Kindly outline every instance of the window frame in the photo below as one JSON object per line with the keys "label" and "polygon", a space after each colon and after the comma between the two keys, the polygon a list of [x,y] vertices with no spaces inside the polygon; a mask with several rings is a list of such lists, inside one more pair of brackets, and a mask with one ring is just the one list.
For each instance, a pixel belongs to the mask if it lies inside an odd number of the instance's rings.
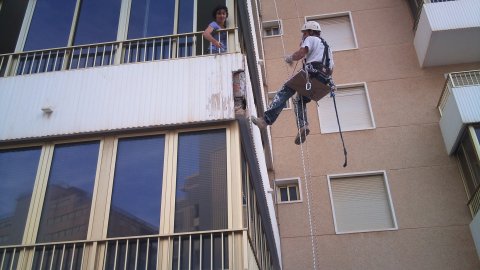
{"label": "window frame", "polygon": [[[276,179],[274,180],[274,184],[275,200],[276,204],[284,204],[301,203],[303,202],[302,189],[300,178],[301,177],[294,177],[292,178],[288,178]],[[281,199],[280,188],[287,187],[291,187],[295,185],[296,189],[298,198],[297,200],[290,200],[290,194],[289,189],[287,189],[288,195],[287,195],[289,199],[288,201],[282,201]]]}
{"label": "window frame", "polygon": [[[354,25],[351,11],[345,11],[343,12],[331,13],[314,15],[306,16],[304,18],[304,22],[315,20],[319,20],[332,18],[339,17],[348,16],[352,33],[353,37],[354,45],[355,46],[351,48],[341,49],[333,49],[332,47],[332,52],[338,52],[343,51],[354,50],[359,49],[358,42]],[[326,41],[329,42],[329,40]]]}
{"label": "window frame", "polygon": [[[342,128],[342,132],[369,130],[376,129],[376,125],[373,111],[366,82],[360,82],[356,83],[340,84],[336,85],[337,88],[336,93],[336,97],[338,97],[340,93],[342,88],[361,87],[362,87],[365,92],[366,101],[368,106],[368,110],[372,124],[372,125],[373,126],[364,128],[346,129],[343,125]],[[332,130],[322,130],[322,126],[320,123],[320,134],[339,133],[338,129]],[[317,105],[317,112],[320,122],[322,120],[320,108],[320,103],[318,107]],[[342,114],[341,116],[339,112],[339,116],[341,125],[342,125]]]}
{"label": "window frame", "polygon": [[[271,104],[272,101],[274,97],[278,91],[275,91],[271,92],[267,92],[267,97],[268,105]],[[289,98],[286,102],[286,106],[281,110],[289,110],[293,109],[293,102],[292,98]]]}
{"label": "window frame", "polygon": [[[283,35],[283,25],[282,20],[270,20],[268,21],[262,21],[261,26],[262,24],[262,36],[263,38],[267,38],[278,37]],[[278,28],[278,34],[272,34],[268,35],[267,32],[268,29],[272,30],[274,28]]]}
{"label": "window frame", "polygon": [[[463,148],[463,142],[466,140],[470,140],[478,162],[480,159],[480,139],[477,135],[475,129],[480,129],[480,125],[474,124],[466,127],[464,133],[459,138],[458,145],[453,155],[455,156],[456,162],[461,176],[465,191],[467,201],[467,205],[473,217],[478,213],[478,201],[480,197],[480,185],[477,185],[476,190],[472,194],[468,187],[468,185],[461,161],[459,156],[460,154],[460,149]],[[466,166],[468,166],[469,172],[472,177],[476,177],[475,176],[472,166],[471,161],[466,154],[465,150],[461,150],[463,151],[463,155],[467,162]],[[476,184],[475,181],[480,181],[480,179],[472,179],[474,182],[470,184]]]}
{"label": "window frame", "polygon": [[[361,233],[370,232],[393,231],[398,230],[398,224],[393,203],[391,195],[390,187],[388,182],[388,178],[385,170],[381,170],[377,171],[372,171],[360,172],[337,174],[331,174],[327,175],[327,179],[328,187],[333,219],[334,223],[335,234],[340,235],[340,234]],[[382,175],[385,186],[385,188],[391,215],[392,215],[393,228],[375,229],[358,230],[346,231],[339,231],[337,224],[335,208],[333,200],[331,183],[332,179],[351,178],[365,176],[377,176]]]}

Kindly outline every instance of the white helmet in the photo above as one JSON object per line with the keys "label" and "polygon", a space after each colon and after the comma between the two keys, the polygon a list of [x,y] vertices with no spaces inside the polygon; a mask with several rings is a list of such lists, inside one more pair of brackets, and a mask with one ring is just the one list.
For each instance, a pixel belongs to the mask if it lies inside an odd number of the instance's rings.
{"label": "white helmet", "polygon": [[320,24],[314,21],[308,21],[302,26],[301,31],[311,30],[316,31],[321,31],[321,29]]}

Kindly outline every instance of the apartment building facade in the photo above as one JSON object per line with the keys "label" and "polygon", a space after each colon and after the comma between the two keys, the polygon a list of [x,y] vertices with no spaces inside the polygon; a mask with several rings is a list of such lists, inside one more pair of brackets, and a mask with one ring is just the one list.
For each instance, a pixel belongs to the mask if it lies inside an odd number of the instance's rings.
{"label": "apartment building facade", "polygon": [[[355,1],[264,0],[260,1],[136,0],[0,0],[0,257],[0,269],[477,269],[480,265],[478,253],[480,243],[479,186],[479,83],[480,55],[475,44],[479,44],[478,1],[453,1],[427,4],[407,0]],[[331,98],[308,104],[311,133],[305,145],[295,146],[296,127],[291,100],[273,127],[261,131],[250,123],[248,115],[261,115],[273,94],[295,70],[283,64],[283,56],[298,49],[301,25],[308,20],[318,21],[334,51],[338,109],[348,152],[348,167],[342,168],[343,154]],[[210,54],[201,33],[211,19],[210,12],[219,3],[229,7],[227,54]]]}
{"label": "apartment building facade", "polygon": [[307,106],[311,132],[302,148],[293,143],[297,130],[291,100],[271,129],[274,167],[271,178],[275,187],[284,269],[479,269],[479,225],[478,202],[480,93],[479,89],[480,41],[480,1],[294,1],[264,0],[261,8],[268,96],[272,97],[294,70],[282,62],[284,57],[298,49],[301,35],[300,28],[305,21],[318,21],[322,28],[322,35],[332,47],[335,65],[333,77],[337,85],[336,102],[348,154],[348,167],[342,167],[344,160],[332,98],[326,97],[316,104],[312,102]]}
{"label": "apartment building facade", "polygon": [[[268,174],[262,138],[268,138],[268,131],[253,130],[243,113],[246,105],[252,113],[262,107],[262,87],[257,39],[252,1],[140,0],[34,0],[18,1],[2,0],[0,4],[0,33],[1,37],[0,76],[0,199],[0,269],[281,269],[280,243],[272,196],[268,196]],[[201,34],[211,20],[211,12],[219,3],[229,8],[228,28],[216,34],[227,34],[226,53],[212,54],[207,50],[210,45]]]}

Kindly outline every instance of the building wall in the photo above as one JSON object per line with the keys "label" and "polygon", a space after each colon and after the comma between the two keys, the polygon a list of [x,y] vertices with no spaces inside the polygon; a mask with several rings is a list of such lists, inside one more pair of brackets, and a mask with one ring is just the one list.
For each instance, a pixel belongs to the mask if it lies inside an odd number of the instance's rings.
{"label": "building wall", "polygon": [[[321,134],[319,123],[319,116],[314,103],[307,105],[311,132],[304,147],[308,151],[307,172],[311,174],[310,190],[318,269],[478,269],[480,264],[469,228],[472,219],[467,206],[467,198],[455,158],[446,154],[439,126],[440,115],[436,106],[445,82],[444,73],[480,68],[480,63],[452,65],[421,69],[413,45],[413,21],[407,1],[384,0],[380,1],[320,1],[304,0],[292,1],[276,0],[277,8],[283,25],[286,54],[290,54],[298,48],[300,33],[299,29],[306,16],[318,15],[350,11],[359,49],[334,52],[335,67],[334,78],[337,84],[365,82],[367,86],[376,128],[368,130],[345,132],[344,136],[348,152],[348,167],[342,168],[343,157],[342,146],[338,133]],[[399,230],[336,235],[335,231],[327,179],[327,175],[371,171],[386,170]],[[309,231],[305,184],[302,182],[303,203],[278,204],[278,212],[284,269],[312,269],[312,252]],[[272,127],[274,162],[273,178],[279,179],[304,176],[301,158],[301,149],[293,143],[297,131],[293,110],[285,110]],[[282,38],[278,37],[264,38],[268,91],[276,91],[293,71],[283,64]],[[262,5],[262,20],[267,21],[277,19],[274,0],[263,0]]]}

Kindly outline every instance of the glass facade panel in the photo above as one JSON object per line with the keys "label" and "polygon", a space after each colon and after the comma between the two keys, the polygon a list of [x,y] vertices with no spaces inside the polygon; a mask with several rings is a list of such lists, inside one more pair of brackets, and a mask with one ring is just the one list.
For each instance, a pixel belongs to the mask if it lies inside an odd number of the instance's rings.
{"label": "glass facade panel", "polygon": [[16,245],[21,244],[25,227],[38,166],[41,150],[39,146],[35,148],[31,148],[0,151],[0,245]]}
{"label": "glass facade panel", "polygon": [[132,0],[128,32],[128,39],[133,39],[147,37],[159,36],[172,34],[174,29],[175,0]]}
{"label": "glass facade panel", "polygon": [[35,9],[28,33],[26,42],[24,47],[24,51],[37,50],[41,49],[62,47],[67,46],[75,8],[76,0],[37,0],[36,2]]}
{"label": "glass facade panel", "polygon": [[116,40],[120,11],[121,0],[82,0],[75,33],[74,44],[75,45],[98,43],[112,41]]}
{"label": "glass facade panel", "polygon": [[178,33],[186,33],[193,32],[193,28],[194,6],[194,1],[192,0],[179,0],[179,5],[178,26]]}
{"label": "glass facade panel", "polygon": [[81,240],[86,239],[89,221],[93,191],[99,152],[99,141],[83,143],[56,145],[54,152],[46,192],[37,238],[37,242],[46,242],[76,240]]}
{"label": "glass facade panel", "polygon": [[295,186],[289,186],[289,189],[290,201],[294,201],[298,200],[297,191],[297,187]]}
{"label": "glass facade panel", "polygon": [[175,217],[174,228],[175,232],[203,231],[208,230],[223,229],[227,228],[227,172],[226,139],[226,131],[223,129],[207,131],[186,133],[180,133],[178,140],[177,178],[176,183]]}
{"label": "glass facade panel", "polygon": [[0,42],[0,54],[12,53],[15,49],[18,37],[23,21],[28,1],[29,0],[5,0],[4,2],[0,1],[0,35],[2,42]]}
{"label": "glass facade panel", "polygon": [[158,136],[123,139],[119,140],[116,160],[114,182],[108,230],[108,237],[112,237],[159,234],[160,212],[163,177],[164,150],[165,140],[164,135]]}
{"label": "glass facade panel", "polygon": [[288,201],[288,189],[285,187],[281,187],[280,190],[281,201]]}

